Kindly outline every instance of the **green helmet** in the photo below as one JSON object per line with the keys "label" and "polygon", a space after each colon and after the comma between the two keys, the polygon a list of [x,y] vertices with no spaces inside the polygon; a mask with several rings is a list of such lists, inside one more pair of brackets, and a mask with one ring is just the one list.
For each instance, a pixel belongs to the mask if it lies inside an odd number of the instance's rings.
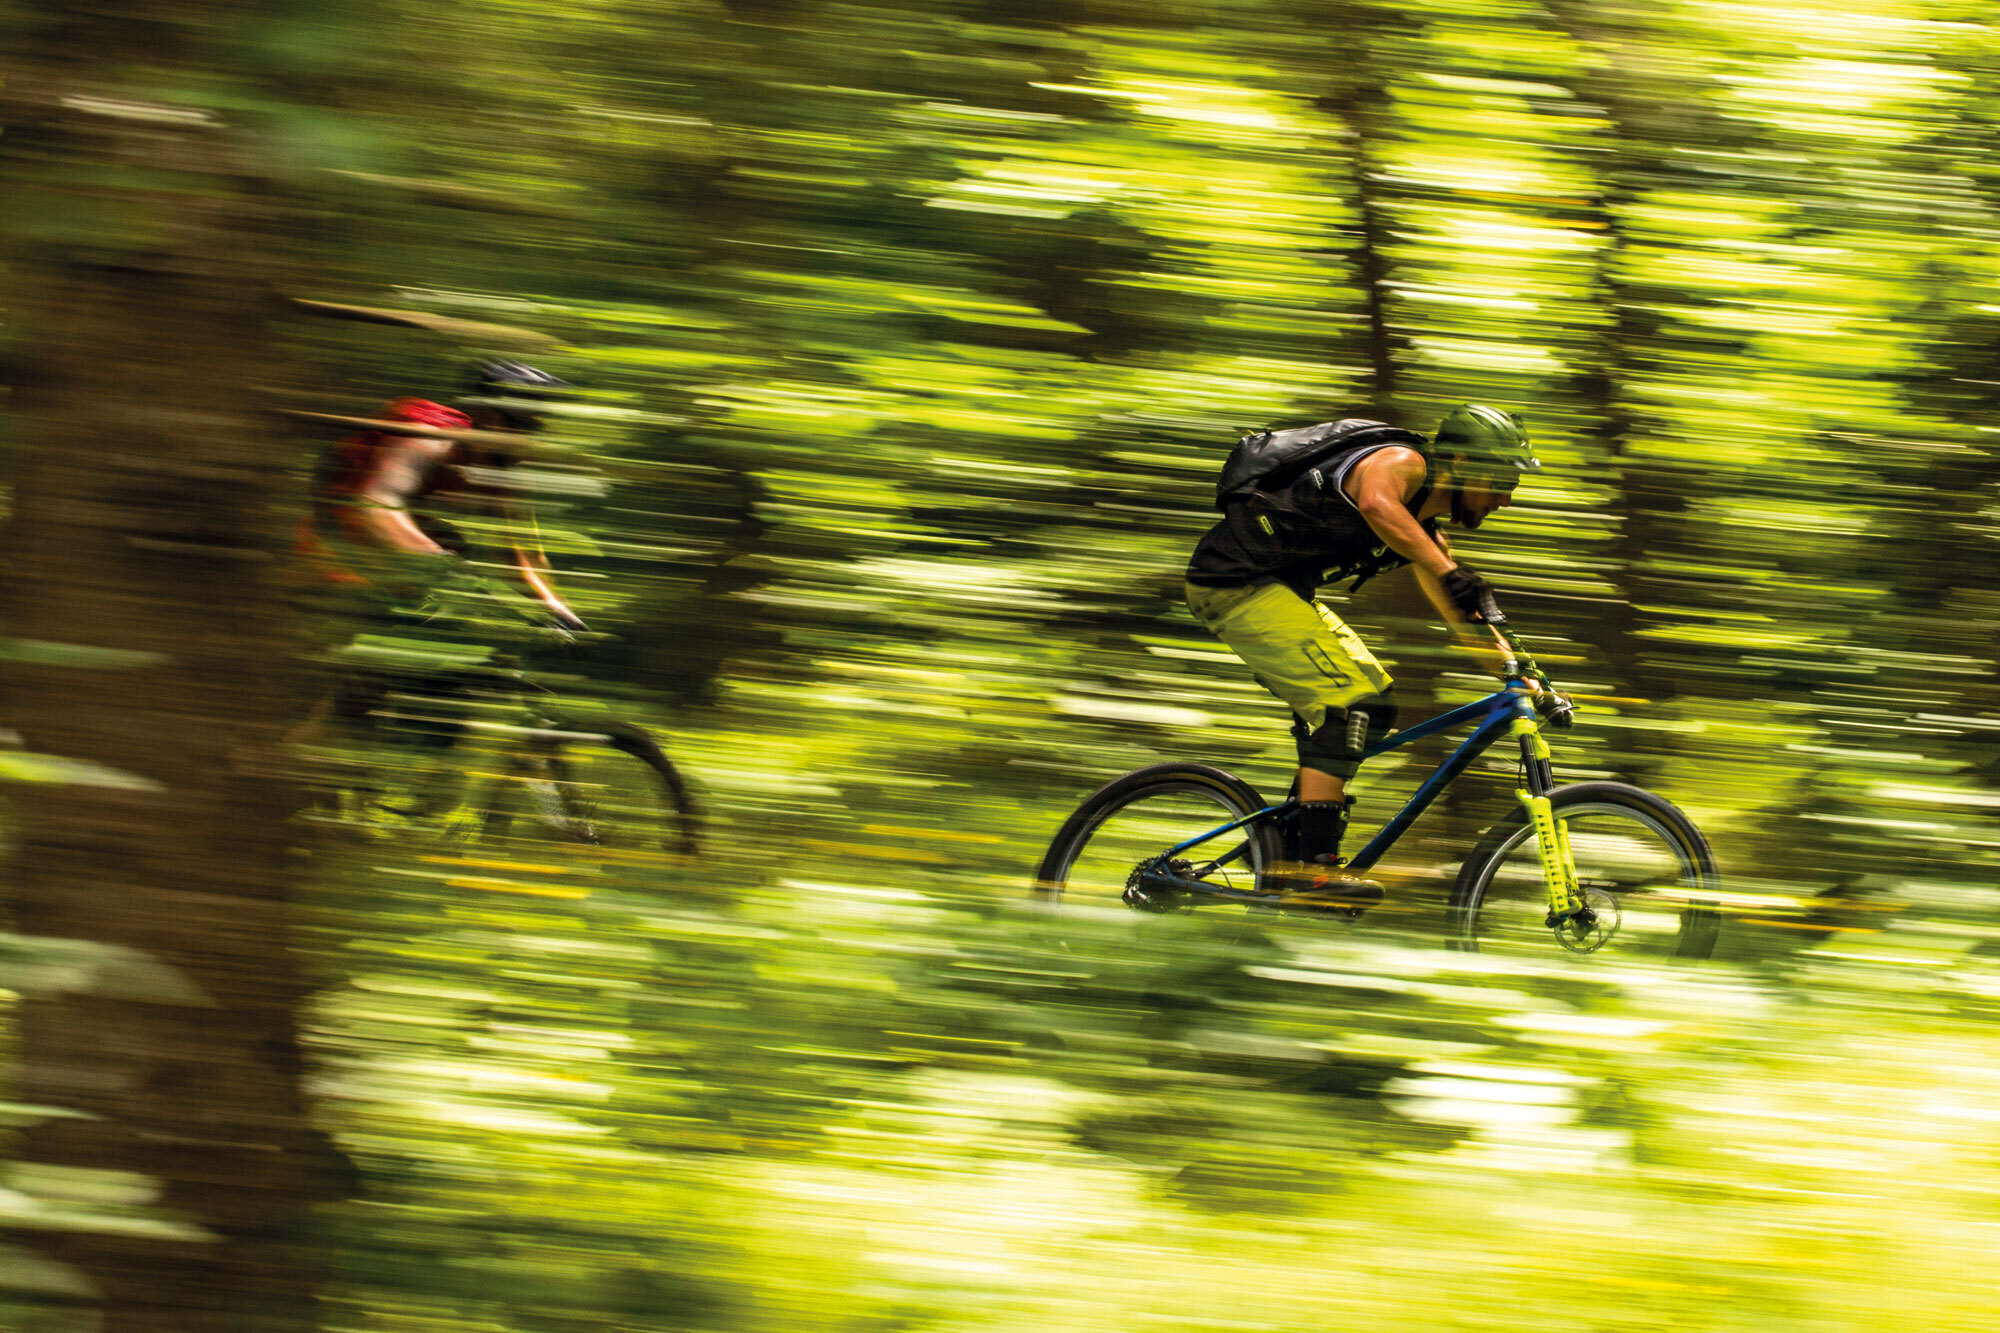
{"label": "green helmet", "polygon": [[1497,490],[1511,490],[1523,472],[1539,471],[1541,467],[1522,424],[1518,417],[1489,405],[1466,403],[1454,409],[1441,420],[1434,436],[1434,452],[1438,462],[1448,463],[1461,454],[1465,461],[1454,466],[1455,474],[1466,479],[1482,481]]}

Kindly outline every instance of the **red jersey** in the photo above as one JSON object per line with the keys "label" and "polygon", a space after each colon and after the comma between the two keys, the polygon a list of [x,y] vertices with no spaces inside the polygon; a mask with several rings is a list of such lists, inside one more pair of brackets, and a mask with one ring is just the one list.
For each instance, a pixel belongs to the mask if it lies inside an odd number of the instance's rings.
{"label": "red jersey", "polygon": [[[324,459],[312,484],[312,513],[302,520],[295,533],[294,555],[323,578],[336,583],[364,584],[370,581],[343,562],[328,539],[350,541],[371,547],[375,541],[356,523],[354,499],[366,489],[379,464],[383,450],[400,437],[379,431],[366,431],[344,438]],[[451,430],[469,429],[473,423],[466,414],[443,404],[415,397],[403,397],[389,403],[377,413],[378,418]],[[437,468],[423,493],[452,489],[450,469]]]}

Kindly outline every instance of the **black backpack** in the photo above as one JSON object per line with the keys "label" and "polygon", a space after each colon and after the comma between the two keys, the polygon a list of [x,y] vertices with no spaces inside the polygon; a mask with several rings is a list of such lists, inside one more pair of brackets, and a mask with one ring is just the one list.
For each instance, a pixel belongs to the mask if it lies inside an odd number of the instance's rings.
{"label": "black backpack", "polygon": [[1243,437],[1230,453],[1216,487],[1216,509],[1226,509],[1228,502],[1249,496],[1259,490],[1277,490],[1289,485],[1307,470],[1332,456],[1365,446],[1400,445],[1423,451],[1427,441],[1416,433],[1373,420],[1353,418],[1286,430],[1257,432]]}

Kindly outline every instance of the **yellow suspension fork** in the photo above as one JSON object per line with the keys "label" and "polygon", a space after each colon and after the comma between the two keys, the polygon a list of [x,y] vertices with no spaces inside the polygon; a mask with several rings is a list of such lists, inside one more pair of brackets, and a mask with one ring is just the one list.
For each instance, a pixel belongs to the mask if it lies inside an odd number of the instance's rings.
{"label": "yellow suspension fork", "polygon": [[1579,889],[1566,823],[1554,815],[1550,794],[1553,788],[1550,750],[1542,736],[1538,721],[1528,717],[1516,717],[1510,729],[1521,745],[1528,784],[1516,791],[1536,834],[1548,900],[1549,926],[1556,927],[1585,911],[1586,905]]}

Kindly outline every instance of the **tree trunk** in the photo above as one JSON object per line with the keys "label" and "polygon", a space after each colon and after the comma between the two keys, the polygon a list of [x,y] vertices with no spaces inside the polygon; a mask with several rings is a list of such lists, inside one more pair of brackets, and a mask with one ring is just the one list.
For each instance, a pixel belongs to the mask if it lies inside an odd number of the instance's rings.
{"label": "tree trunk", "polygon": [[[1362,300],[1369,376],[1367,414],[1394,424],[1405,424],[1398,400],[1397,359],[1403,345],[1391,319],[1390,300],[1392,230],[1380,165],[1392,114],[1388,89],[1374,61],[1364,58],[1352,61],[1356,76],[1315,99],[1319,108],[1347,125],[1353,145],[1351,190],[1358,217],[1358,234],[1352,255]],[[1373,33],[1362,6],[1343,10],[1348,25],[1343,35],[1352,50],[1366,52]]]}
{"label": "tree trunk", "polygon": [[1368,334],[1368,347],[1374,414],[1393,424],[1403,424],[1397,393],[1396,354],[1400,346],[1389,316],[1391,270],[1388,255],[1391,233],[1376,167],[1388,102],[1386,89],[1373,82],[1356,93],[1349,112],[1355,139],[1355,196],[1360,218],[1360,241],[1357,251],[1357,272],[1363,288]]}
{"label": "tree trunk", "polygon": [[9,333],[26,352],[14,378],[14,513],[3,537],[10,633],[23,640],[117,651],[116,665],[65,665],[58,649],[13,654],[0,709],[25,750],[72,764],[8,791],[18,821],[8,886],[14,923],[30,938],[98,961],[27,995],[19,1010],[17,1099],[82,1114],[45,1121],[21,1143],[30,1191],[102,1200],[103,1171],[132,1173],[150,1184],[121,1200],[140,1224],[22,1232],[21,1241],[88,1280],[105,1333],[302,1330],[312,1323],[313,1266],[297,1232],[307,1204],[339,1176],[305,1121],[297,1022],[300,988],[291,934],[285,792],[269,759],[288,707],[284,607],[274,584],[282,531],[272,501],[286,481],[281,435],[257,405],[273,373],[259,295],[275,277],[279,215],[232,152],[230,128],[199,108],[165,103],[106,72],[127,67],[193,71],[243,16],[240,7],[186,2],[146,23],[33,11],[9,51],[0,162],[11,180]]}
{"label": "tree trunk", "polygon": [[1583,407],[1598,425],[1618,470],[1622,503],[1616,549],[1620,595],[1596,606],[1597,646],[1608,654],[1619,682],[1614,691],[1660,702],[1676,697],[1682,687],[1657,646],[1643,637],[1644,617],[1638,606],[1666,604],[1673,594],[1652,576],[1662,557],[1678,549],[1686,524],[1686,498],[1671,472],[1635,451],[1636,424],[1630,404],[1634,377],[1654,339],[1646,294],[1629,290],[1620,271],[1632,242],[1627,225],[1632,206],[1650,188],[1662,187],[1684,172],[1675,150],[1678,144],[1723,142],[1729,128],[1706,116],[1692,92],[1670,97],[1643,82],[1658,58],[1648,55],[1645,26],[1652,13],[1645,7],[1603,13],[1565,0],[1548,0],[1548,13],[1579,48],[1594,55],[1571,82],[1579,100],[1602,111],[1612,131],[1610,149],[1578,165],[1598,176],[1598,204],[1594,221],[1606,238],[1599,265],[1599,299],[1612,308],[1613,320],[1594,365],[1577,386]]}

